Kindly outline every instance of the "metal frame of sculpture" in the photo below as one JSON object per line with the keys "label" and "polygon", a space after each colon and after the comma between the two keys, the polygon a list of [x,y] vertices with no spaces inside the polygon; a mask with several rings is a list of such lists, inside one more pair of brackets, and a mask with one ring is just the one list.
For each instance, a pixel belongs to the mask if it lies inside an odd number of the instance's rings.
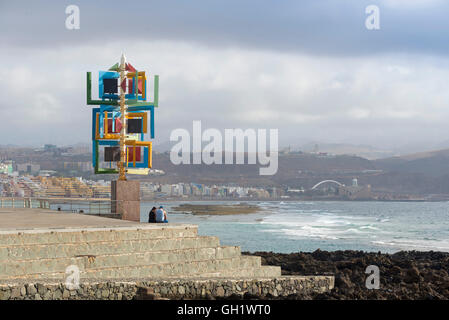
{"label": "metal frame of sculpture", "polygon": [[[138,71],[127,61],[123,54],[120,61],[106,71],[99,71],[99,99],[92,100],[92,77],[91,72],[87,72],[87,104],[100,106],[92,108],[92,162],[96,174],[119,174],[119,180],[126,180],[126,174],[147,174],[152,166],[152,142],[145,139],[148,134],[152,140],[155,136],[154,121],[155,107],[158,107],[158,91],[159,79],[158,75],[154,75],[154,88],[153,101],[147,101],[148,94],[147,89],[147,77],[144,71]],[[109,163],[108,167],[100,167],[100,155],[105,163]]]}

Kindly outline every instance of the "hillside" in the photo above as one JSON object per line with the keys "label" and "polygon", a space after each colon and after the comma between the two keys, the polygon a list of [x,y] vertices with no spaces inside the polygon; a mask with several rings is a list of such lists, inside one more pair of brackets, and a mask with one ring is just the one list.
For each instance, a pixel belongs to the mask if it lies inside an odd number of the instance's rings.
{"label": "hillside", "polygon": [[435,177],[439,177],[449,174],[449,149],[437,150],[439,151],[425,152],[412,154],[399,157],[392,157],[373,161],[376,168],[391,172],[397,172],[418,173]]}
{"label": "hillside", "polygon": [[[283,154],[279,155],[278,171],[274,176],[259,176],[259,164],[251,165],[246,164],[242,165],[207,165],[203,164],[191,165],[174,165],[172,164],[168,153],[160,153],[153,156],[153,167],[159,169],[163,170],[167,173],[165,176],[152,178],[150,179],[166,183],[181,182],[189,182],[193,181],[206,184],[217,183],[235,183],[241,185],[258,185],[262,186],[271,185],[287,185],[295,187],[302,186],[309,187],[316,183],[317,179],[337,176],[345,180],[350,181],[353,174],[360,173],[366,170],[374,170],[375,166],[368,160],[359,157],[346,155],[336,156],[322,156],[311,154]],[[349,178],[344,178],[349,174]]]}
{"label": "hillside", "polygon": [[307,153],[279,154],[278,172],[272,176],[259,176],[259,165],[180,165],[176,166],[171,163],[168,153],[155,154],[153,162],[155,168],[164,170],[167,174],[160,177],[148,177],[149,180],[165,183],[186,182],[194,182],[208,184],[228,184],[233,183],[245,186],[287,186],[293,188],[309,188],[320,181],[328,179],[336,180],[347,185],[351,184],[352,178],[357,178],[361,185],[371,185],[373,191],[392,193],[423,195],[432,194],[449,194],[449,149],[389,158],[378,160],[368,160],[360,157],[348,155],[328,156]]}

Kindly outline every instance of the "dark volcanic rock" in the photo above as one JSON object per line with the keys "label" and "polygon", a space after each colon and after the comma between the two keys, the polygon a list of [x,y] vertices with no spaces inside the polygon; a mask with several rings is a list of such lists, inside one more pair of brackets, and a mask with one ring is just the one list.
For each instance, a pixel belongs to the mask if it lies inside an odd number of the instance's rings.
{"label": "dark volcanic rock", "polygon": [[[245,252],[243,254],[261,256],[263,265],[276,265],[281,266],[284,275],[327,275],[331,274],[335,276],[335,287],[331,292],[312,296],[298,294],[290,296],[287,299],[449,299],[449,253],[431,251],[427,252],[409,251],[402,251],[392,254],[387,254],[348,250],[331,252],[319,250],[311,253],[301,252],[286,254],[267,252],[257,252],[251,253]],[[380,289],[367,289],[365,283],[368,276],[365,271],[370,264],[379,267],[380,275]]]}
{"label": "dark volcanic rock", "polygon": [[407,270],[406,269],[404,280],[407,283],[412,283],[419,282],[420,278],[420,273],[418,269],[414,266],[413,267]]}

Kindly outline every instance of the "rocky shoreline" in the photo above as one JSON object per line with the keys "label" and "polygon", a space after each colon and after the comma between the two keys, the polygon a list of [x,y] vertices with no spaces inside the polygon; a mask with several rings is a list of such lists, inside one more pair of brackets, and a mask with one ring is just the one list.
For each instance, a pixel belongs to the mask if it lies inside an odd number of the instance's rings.
{"label": "rocky shoreline", "polygon": [[171,209],[176,212],[189,213],[195,215],[230,215],[249,214],[261,212],[264,210],[256,205],[240,203],[236,204],[230,204],[222,205],[210,204],[212,205],[204,204],[181,204]]}
{"label": "rocky shoreline", "polygon": [[[308,294],[288,297],[294,299],[337,299],[341,300],[352,299],[449,299],[449,252],[434,252],[402,251],[392,254],[372,253],[360,251],[337,251],[331,252],[318,250],[314,252],[302,252],[286,254],[269,252],[246,252],[242,254],[261,256],[263,265],[276,265],[281,266],[283,275],[335,275],[335,288],[327,293]],[[365,274],[366,266],[375,265],[379,267],[380,275],[380,289],[366,289],[365,281],[369,274]]]}

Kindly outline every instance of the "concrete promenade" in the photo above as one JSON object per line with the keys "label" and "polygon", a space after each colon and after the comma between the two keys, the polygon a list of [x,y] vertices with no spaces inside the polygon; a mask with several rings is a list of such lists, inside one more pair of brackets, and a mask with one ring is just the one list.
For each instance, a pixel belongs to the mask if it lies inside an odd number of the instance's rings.
{"label": "concrete promenade", "polygon": [[45,229],[87,228],[127,227],[134,226],[152,226],[148,224],[144,225],[139,223],[116,219],[112,219],[95,216],[90,216],[81,214],[53,211],[55,210],[43,209],[13,208],[0,208],[0,231],[28,230]]}

